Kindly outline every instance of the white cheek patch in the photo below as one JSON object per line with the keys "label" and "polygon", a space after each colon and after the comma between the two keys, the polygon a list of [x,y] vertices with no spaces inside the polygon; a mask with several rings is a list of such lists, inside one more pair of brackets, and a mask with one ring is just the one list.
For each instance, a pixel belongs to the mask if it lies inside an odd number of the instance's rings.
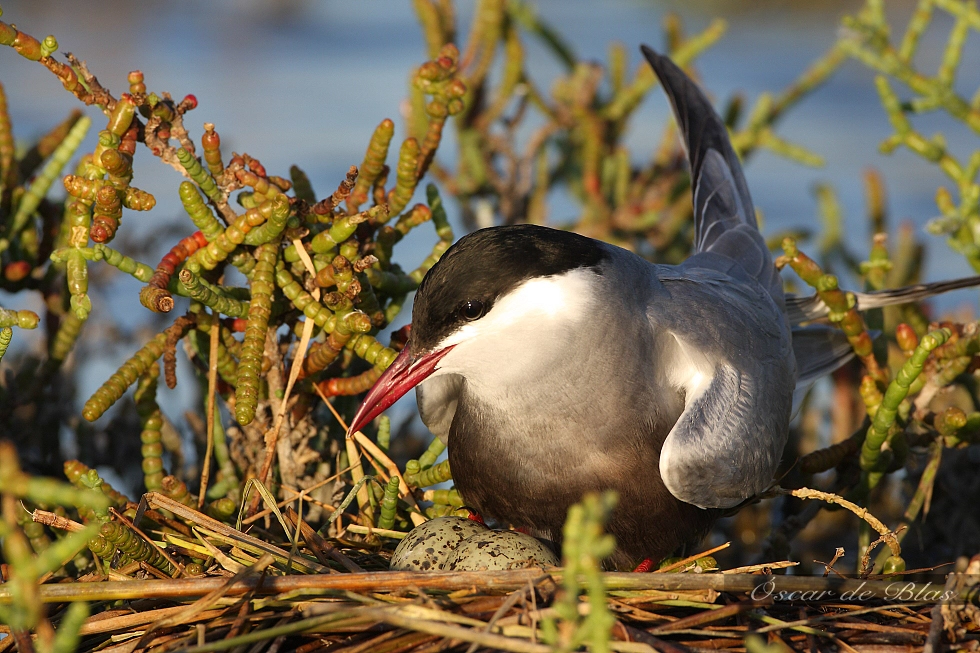
{"label": "white cheek patch", "polygon": [[[513,366],[531,367],[544,363],[552,356],[550,352],[576,324],[595,313],[595,273],[586,269],[577,269],[558,276],[531,278],[496,300],[488,313],[478,320],[465,324],[439,344],[437,348],[456,346],[438,363],[437,372],[454,372],[469,376],[479,368],[480,375],[506,376]],[[495,370],[487,369],[491,363]]]}
{"label": "white cheek patch", "polygon": [[534,278],[522,283],[505,295],[497,299],[490,311],[481,319],[466,324],[445,339],[438,347],[457,345],[474,339],[491,337],[498,334],[507,338],[521,339],[534,330],[547,335],[549,323],[564,326],[581,320],[592,310],[590,306],[593,302],[592,283],[596,273],[586,269],[577,269],[561,275]]}

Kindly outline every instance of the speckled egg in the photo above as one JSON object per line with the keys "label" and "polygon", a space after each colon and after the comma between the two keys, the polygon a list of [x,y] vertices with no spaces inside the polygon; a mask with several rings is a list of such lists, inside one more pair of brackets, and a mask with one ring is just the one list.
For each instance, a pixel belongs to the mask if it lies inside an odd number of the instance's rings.
{"label": "speckled egg", "polygon": [[551,549],[534,537],[513,531],[493,531],[487,530],[471,536],[458,545],[442,568],[447,571],[476,571],[516,569],[546,565],[556,566],[560,564],[559,559]]}
{"label": "speckled egg", "polygon": [[394,552],[390,561],[390,570],[421,571],[433,571],[443,569],[446,561],[461,542],[474,535],[487,531],[487,527],[473,520],[456,517],[440,517],[426,522],[416,527],[403,539]]}

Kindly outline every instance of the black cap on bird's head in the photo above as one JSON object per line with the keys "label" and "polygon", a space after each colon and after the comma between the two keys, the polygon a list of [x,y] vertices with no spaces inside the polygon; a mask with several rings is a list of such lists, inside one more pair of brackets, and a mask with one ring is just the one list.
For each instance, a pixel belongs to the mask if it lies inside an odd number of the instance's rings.
{"label": "black cap on bird's head", "polygon": [[447,339],[467,324],[478,320],[491,311],[497,300],[530,279],[554,276],[579,268],[596,268],[606,255],[603,249],[592,239],[576,234],[534,225],[515,225],[482,229],[462,238],[448,250],[424,278],[415,297],[411,332],[405,348],[367,394],[351,424],[350,433],[360,429],[435,371],[439,362],[455,345],[445,345]]}

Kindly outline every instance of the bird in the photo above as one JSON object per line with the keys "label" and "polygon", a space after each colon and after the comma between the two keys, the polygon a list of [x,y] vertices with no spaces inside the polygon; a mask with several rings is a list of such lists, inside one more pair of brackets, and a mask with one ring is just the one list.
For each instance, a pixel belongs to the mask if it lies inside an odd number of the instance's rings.
{"label": "bird", "polygon": [[[414,387],[421,419],[447,446],[454,483],[466,504],[481,515],[559,542],[567,510],[587,493],[614,489],[619,498],[606,526],[618,544],[610,565],[621,569],[645,559],[656,561],[701,538],[718,517],[771,485],[787,439],[794,402],[817,379],[844,364],[854,354],[842,332],[829,326],[799,324],[829,314],[819,298],[788,296],[757,222],[746,180],[724,124],[696,83],[667,57],[640,46],[669,98],[690,164],[694,225],[694,253],[679,265],[654,264],[625,249],[567,231],[527,224],[483,228],[460,238],[426,274],[414,298],[411,332],[404,348],[364,398],[348,431],[359,430]],[[980,277],[876,293],[855,293],[860,309],[906,302],[946,290],[980,283]]]}

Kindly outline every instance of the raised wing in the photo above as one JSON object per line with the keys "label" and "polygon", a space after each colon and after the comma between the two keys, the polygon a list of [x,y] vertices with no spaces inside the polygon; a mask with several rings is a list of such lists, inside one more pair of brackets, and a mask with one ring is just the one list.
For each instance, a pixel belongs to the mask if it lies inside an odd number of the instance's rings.
{"label": "raised wing", "polygon": [[738,157],[731,146],[726,127],[707,99],[694,82],[668,58],[660,55],[647,46],[641,46],[641,50],[659,78],[671,102],[678,125],[681,131],[691,167],[695,228],[695,251],[719,254],[737,261],[746,272],[763,286],[779,304],[782,300],[782,284],[765,242],[758,230],[752,202]]}

